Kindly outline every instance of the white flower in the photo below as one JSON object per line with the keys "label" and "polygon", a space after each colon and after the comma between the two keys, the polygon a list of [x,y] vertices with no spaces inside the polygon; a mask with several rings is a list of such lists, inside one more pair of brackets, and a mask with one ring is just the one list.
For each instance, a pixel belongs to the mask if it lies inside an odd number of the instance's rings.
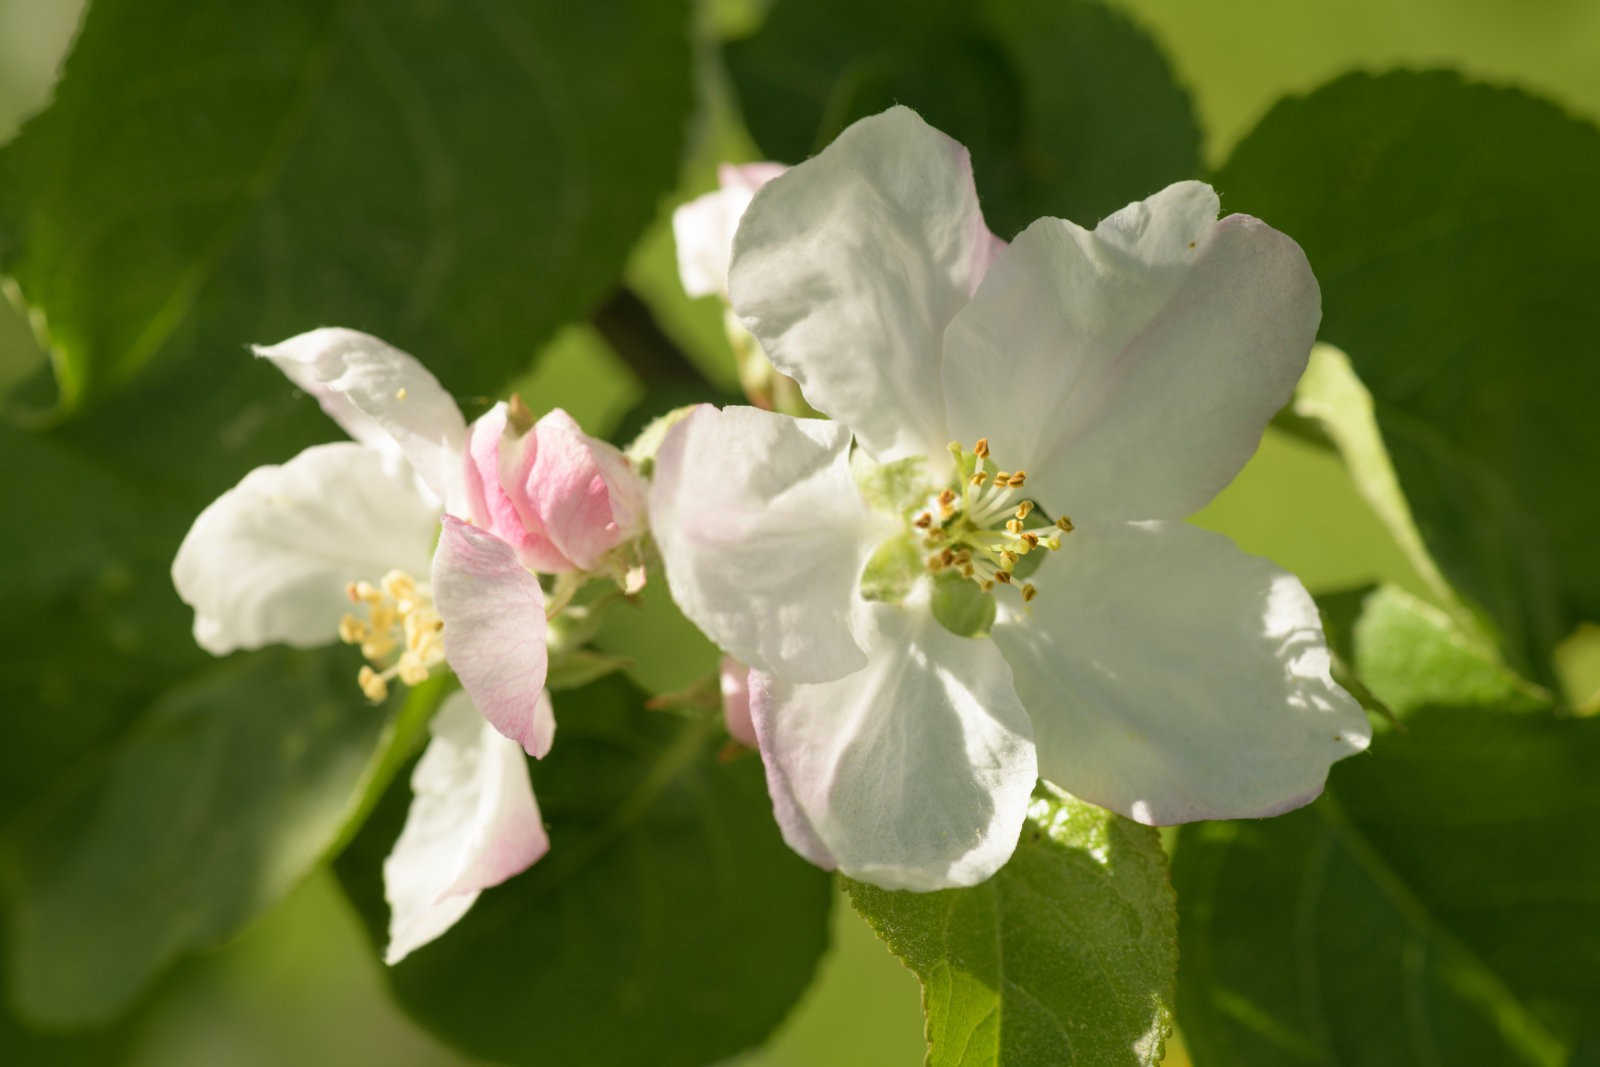
{"label": "white flower", "polygon": [[931,889],[980,882],[1013,851],[1036,776],[1146,823],[1272,815],[1320,793],[1330,762],[1366,747],[1370,730],[1358,705],[1329,678],[1329,658],[1315,605],[1294,576],[1182,521],[1234,477],[1303,370],[1320,316],[1318,285],[1293,240],[1244,215],[1217,220],[1218,197],[1203,183],[1180,182],[1086,230],[1060,219],[1038,219],[1007,248],[983,224],[965,150],[902,107],[856,123],[819,155],[764,186],[745,213],[735,244],[729,284],[734,309],[773,360],[833,422],[798,420],[746,408],[700,409],[672,430],[657,457],[650,518],[677,602],[718,644],[755,669],[750,704],[777,815],[789,844],[815,862],[891,888]]}
{"label": "white flower", "polygon": [[178,594],[195,610],[196,641],[216,655],[280,642],[306,648],[342,639],[360,646],[370,663],[361,669],[360,685],[371,699],[382,700],[392,679],[416,685],[449,660],[469,692],[447,700],[433,724],[434,737],[413,775],[414,798],[405,829],[384,869],[392,911],[390,963],[439,934],[467,910],[479,891],[523,869],[543,854],[548,842],[528,780],[523,751],[543,757],[554,738],[555,720],[545,691],[544,605],[539,583],[499,540],[448,517],[441,537],[444,508],[468,510],[464,480],[467,427],[453,400],[417,360],[363,333],[323,328],[258,351],[312,396],[356,440],[310,447],[281,466],[258,467],[204,510],[184,539],[172,568]]}

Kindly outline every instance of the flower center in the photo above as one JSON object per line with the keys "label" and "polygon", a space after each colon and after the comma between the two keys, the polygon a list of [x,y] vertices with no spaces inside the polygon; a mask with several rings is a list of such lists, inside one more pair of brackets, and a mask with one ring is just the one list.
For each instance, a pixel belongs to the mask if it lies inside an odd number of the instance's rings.
{"label": "flower center", "polygon": [[973,581],[986,593],[997,584],[1016,584],[1025,603],[1038,595],[1033,584],[1016,580],[1033,569],[1024,558],[1036,550],[1059,550],[1062,535],[1073,530],[1071,519],[1063,515],[1051,520],[1025,491],[1027,472],[1004,470],[991,460],[987,437],[979,439],[970,451],[954,441],[949,446],[957,467],[956,482],[940,491],[912,521],[922,540],[928,570],[936,575],[953,574]]}
{"label": "flower center", "polygon": [[395,678],[412,687],[428,679],[431,669],[444,661],[442,634],[443,624],[425,587],[404,571],[388,571],[377,587],[366,581],[348,583],[346,593],[353,604],[364,606],[367,618],[348,612],[340,621],[339,636],[343,642],[359,646],[368,663],[358,671],[358,685],[369,700],[376,704],[387,698],[389,681]]}

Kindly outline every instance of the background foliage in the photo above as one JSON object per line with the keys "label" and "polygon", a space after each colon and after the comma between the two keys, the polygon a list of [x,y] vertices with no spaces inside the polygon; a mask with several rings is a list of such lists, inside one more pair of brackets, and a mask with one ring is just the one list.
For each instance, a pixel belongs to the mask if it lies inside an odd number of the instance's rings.
{"label": "background foliage", "polygon": [[[1170,917],[1153,835],[1046,797],[1017,866],[946,903],[852,887],[847,898],[783,849],[766,815],[754,756],[722,763],[705,727],[639,708],[642,693],[690,685],[715,654],[660,598],[612,624],[599,643],[634,659],[630,676],[561,695],[565,748],[534,772],[558,850],[529,876],[486,895],[461,928],[390,975],[373,958],[383,919],[374,885],[433,691],[373,713],[353,698],[348,656],[268,653],[215,662],[194,648],[166,570],[192,515],[250,468],[334,435],[330,424],[242,347],[329,322],[367,328],[421,355],[472,414],[509,385],[622,441],[657,411],[736,387],[718,307],[678,293],[666,216],[727,158],[802,159],[857,116],[903,101],[972,147],[986,214],[1003,235],[1043,213],[1086,222],[1177,177],[1211,176],[1229,209],[1256,212],[1303,243],[1324,286],[1325,329],[1359,380],[1311,379],[1242,476],[1197,520],[1296,571],[1319,596],[1346,664],[1394,720],[1311,808],[1270,822],[1197,825],[1170,837],[1181,949],[1172,1063],[1575,1063],[1598,1054],[1594,823],[1600,587],[1595,561],[1600,240],[1600,9],[1580,1],[1238,2],[607,2],[148,4],[94,0],[50,104],[0,151],[0,273],[19,312],[0,306],[0,488],[11,503],[1,533],[0,691],[13,733],[0,752],[0,876],[5,892],[0,1060],[22,1063],[462,1063],[474,1057],[622,1062],[646,1039],[657,1062],[900,1064],[922,1055],[917,978],[929,983],[932,1062],[1028,1064],[1031,1030],[1006,981],[1100,1035],[1170,1009]],[[1036,945],[1087,947],[1096,931],[1050,924],[1051,904],[1015,908],[1014,884],[1041,870],[1108,914],[1145,914],[1126,942],[1155,947],[1120,1001]],[[0,134],[43,106],[78,13],[54,0],[0,0]],[[936,908],[987,919],[1022,951],[1005,959],[925,934]],[[1087,1045],[1081,1063],[1155,1062]],[[1147,863],[1106,866],[1105,839]]]}

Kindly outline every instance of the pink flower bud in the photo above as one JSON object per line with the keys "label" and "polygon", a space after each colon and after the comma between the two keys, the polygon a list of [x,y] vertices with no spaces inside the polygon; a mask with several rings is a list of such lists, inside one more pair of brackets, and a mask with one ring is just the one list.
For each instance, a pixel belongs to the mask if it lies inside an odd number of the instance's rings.
{"label": "pink flower bud", "polygon": [[498,404],[474,423],[469,432],[465,479],[471,520],[511,545],[526,568],[546,573],[592,570],[616,546],[638,535],[644,527],[646,486],[616,447],[585,434],[566,412],[554,408],[518,438],[509,422],[507,404]]}
{"label": "pink flower bud", "polygon": [[751,714],[749,684],[750,668],[732,657],[723,655],[719,669],[725,724],[730,736],[745,746],[754,750],[758,745]]}

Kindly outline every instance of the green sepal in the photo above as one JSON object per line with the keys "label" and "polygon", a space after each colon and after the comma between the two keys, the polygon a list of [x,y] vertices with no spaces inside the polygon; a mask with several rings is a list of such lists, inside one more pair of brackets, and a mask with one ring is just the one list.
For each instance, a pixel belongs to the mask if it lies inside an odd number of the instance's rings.
{"label": "green sepal", "polygon": [[945,573],[934,579],[931,609],[935,619],[949,631],[962,637],[981,637],[988,634],[996,618],[997,608],[994,597],[972,581],[951,573]]}
{"label": "green sepal", "polygon": [[853,474],[862,497],[871,508],[899,517],[923,506],[934,489],[928,479],[925,457],[913,456],[883,464],[871,464],[859,450],[852,457]]}
{"label": "green sepal", "polygon": [[912,538],[902,533],[885,541],[874,551],[864,568],[861,581],[861,594],[864,599],[875,601],[900,602],[908,595],[914,583],[924,572],[923,561]]}

